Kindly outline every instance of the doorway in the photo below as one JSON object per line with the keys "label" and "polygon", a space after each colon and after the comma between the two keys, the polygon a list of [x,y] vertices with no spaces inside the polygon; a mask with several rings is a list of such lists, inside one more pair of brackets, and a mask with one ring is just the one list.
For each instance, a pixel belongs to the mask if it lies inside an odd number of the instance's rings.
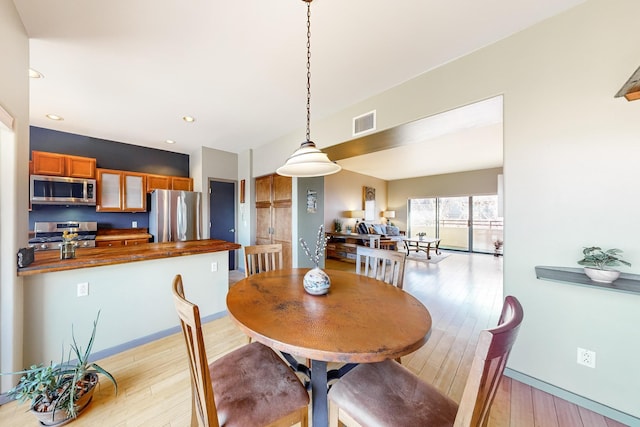
{"label": "doorway", "polygon": [[[236,227],[235,220],[236,214],[235,207],[236,181],[227,181],[209,180],[209,210],[210,214],[209,231],[210,238],[223,240],[231,242],[236,242]],[[235,270],[235,265],[236,251],[232,249],[229,253],[229,270]]]}

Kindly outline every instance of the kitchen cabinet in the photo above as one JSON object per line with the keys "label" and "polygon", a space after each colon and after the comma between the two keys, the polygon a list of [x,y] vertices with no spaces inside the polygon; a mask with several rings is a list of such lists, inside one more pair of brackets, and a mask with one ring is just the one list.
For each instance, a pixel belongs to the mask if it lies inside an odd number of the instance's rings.
{"label": "kitchen cabinet", "polygon": [[171,177],[171,189],[174,190],[193,191],[193,180],[192,178],[182,177]]}
{"label": "kitchen cabinet", "polygon": [[130,229],[103,229],[99,230],[96,239],[96,247],[106,248],[111,247],[137,246],[141,244],[148,243],[152,236],[148,232],[147,228],[132,228]]}
{"label": "kitchen cabinet", "polygon": [[132,172],[107,169],[97,169],[97,198],[96,211],[103,212],[146,212],[146,174]]}
{"label": "kitchen cabinet", "polygon": [[33,174],[42,175],[65,176],[83,178],[95,178],[96,164],[96,159],[92,158],[55,153],[36,151],[32,151],[32,156]]}
{"label": "kitchen cabinet", "polygon": [[182,177],[161,175],[151,174],[147,174],[146,192],[151,192],[156,189],[180,190],[189,191],[193,191],[193,179],[188,177]]}
{"label": "kitchen cabinet", "polygon": [[255,203],[257,224],[256,233],[256,244],[273,244],[278,243],[282,244],[284,268],[291,267],[292,241],[291,235],[292,217],[292,178],[274,174],[255,178],[256,199]]}

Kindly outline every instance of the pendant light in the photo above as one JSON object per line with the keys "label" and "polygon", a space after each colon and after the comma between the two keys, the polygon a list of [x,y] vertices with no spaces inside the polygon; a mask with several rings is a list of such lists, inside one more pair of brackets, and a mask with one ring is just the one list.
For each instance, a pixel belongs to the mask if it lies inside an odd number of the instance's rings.
{"label": "pendant light", "polygon": [[301,0],[307,3],[307,102],[306,107],[307,111],[306,126],[306,140],[287,160],[285,164],[276,170],[277,174],[285,176],[298,177],[309,177],[329,175],[341,171],[341,166],[329,160],[328,156],[316,147],[315,143],[310,140],[310,101],[311,97],[310,86],[310,60],[311,56],[310,47],[310,20],[311,14],[310,5],[313,0]]}

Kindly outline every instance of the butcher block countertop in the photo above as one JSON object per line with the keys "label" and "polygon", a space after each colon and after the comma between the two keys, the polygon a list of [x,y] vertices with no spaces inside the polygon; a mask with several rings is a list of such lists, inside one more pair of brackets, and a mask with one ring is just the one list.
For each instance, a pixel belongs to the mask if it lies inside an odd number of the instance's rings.
{"label": "butcher block countertop", "polygon": [[59,251],[55,250],[35,252],[35,261],[27,267],[18,268],[18,276],[23,276],[93,267],[113,265],[125,263],[216,252],[234,250],[241,248],[240,244],[214,239],[199,240],[178,242],[148,243],[132,246],[113,248],[81,248],[76,250],[76,258],[61,260]]}

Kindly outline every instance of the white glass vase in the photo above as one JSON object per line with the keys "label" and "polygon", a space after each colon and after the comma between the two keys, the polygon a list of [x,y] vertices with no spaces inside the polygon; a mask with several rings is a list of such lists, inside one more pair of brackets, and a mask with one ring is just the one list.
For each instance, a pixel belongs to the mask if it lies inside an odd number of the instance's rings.
{"label": "white glass vase", "polygon": [[303,281],[303,285],[306,292],[312,295],[322,295],[326,294],[329,290],[330,286],[330,279],[328,275],[322,270],[316,266],[307,272],[304,277]]}

